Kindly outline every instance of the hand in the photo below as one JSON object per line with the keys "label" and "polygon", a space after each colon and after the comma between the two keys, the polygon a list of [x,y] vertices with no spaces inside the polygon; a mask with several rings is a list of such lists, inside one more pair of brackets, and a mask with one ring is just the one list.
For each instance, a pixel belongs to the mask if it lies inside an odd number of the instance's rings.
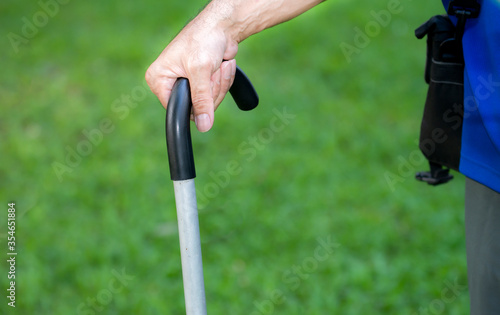
{"label": "hand", "polygon": [[170,43],[146,72],[146,79],[151,89],[157,96],[162,104],[166,108],[175,81],[180,77],[186,77],[190,83],[193,106],[193,113],[195,122],[199,131],[206,132],[212,127],[214,120],[214,111],[222,101],[233,82],[236,69],[235,57],[238,49],[238,43],[250,36],[274,25],[289,20],[325,0],[276,0],[256,1],[234,0],[211,0],[203,11],[184,28],[174,40]]}
{"label": "hand", "polygon": [[163,51],[157,59],[151,64],[146,73],[146,80],[152,91],[159,99],[162,105],[166,108],[175,81],[180,77],[186,77],[190,83],[193,105],[193,112],[194,120],[199,131],[206,132],[212,127],[214,120],[214,111],[223,100],[233,82],[236,69],[236,62],[234,58],[237,52],[237,42],[229,39],[222,29],[201,14],[187,25]]}

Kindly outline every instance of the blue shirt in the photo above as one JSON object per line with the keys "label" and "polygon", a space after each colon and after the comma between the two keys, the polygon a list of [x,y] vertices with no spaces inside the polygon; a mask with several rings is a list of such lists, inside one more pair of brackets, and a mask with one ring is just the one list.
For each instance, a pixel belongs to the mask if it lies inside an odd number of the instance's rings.
{"label": "blue shirt", "polygon": [[[480,0],[481,10],[479,17],[474,19],[468,19],[463,37],[463,47],[465,64],[464,79],[464,120],[462,134],[462,141],[460,167],[459,171],[468,177],[485,185],[500,193],[500,1],[492,0]],[[443,0],[443,4],[448,7],[449,0]]]}

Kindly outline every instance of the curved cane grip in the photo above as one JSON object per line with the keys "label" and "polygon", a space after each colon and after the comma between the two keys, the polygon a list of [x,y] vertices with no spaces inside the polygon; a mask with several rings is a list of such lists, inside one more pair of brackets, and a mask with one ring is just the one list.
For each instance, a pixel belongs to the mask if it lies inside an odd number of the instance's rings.
{"label": "curved cane grip", "polygon": [[237,66],[236,69],[235,78],[233,84],[229,90],[229,91],[235,102],[240,110],[247,111],[254,109],[258,105],[259,101],[258,95],[253,86],[251,82],[244,72]]}
{"label": "curved cane grip", "polygon": [[[190,129],[190,118],[192,103],[189,83],[186,78],[179,78],[174,84],[167,107],[166,116],[166,139],[171,179],[177,181],[191,179],[196,177]],[[234,83],[230,89],[231,94],[239,108],[245,111],[252,110],[257,106],[259,101],[257,93],[248,78],[241,69],[237,66]]]}

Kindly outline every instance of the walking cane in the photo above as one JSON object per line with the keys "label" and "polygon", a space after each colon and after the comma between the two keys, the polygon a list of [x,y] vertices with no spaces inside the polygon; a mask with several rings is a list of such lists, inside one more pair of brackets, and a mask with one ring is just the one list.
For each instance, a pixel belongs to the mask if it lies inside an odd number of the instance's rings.
{"label": "walking cane", "polygon": [[[173,180],[179,233],[186,314],[191,315],[207,315],[204,285],[202,259],[199,225],[194,179],[196,175],[195,170],[190,131],[190,117],[192,104],[189,83],[187,79],[181,78],[175,82],[167,107],[166,122],[166,134],[168,155],[171,178]],[[240,109],[246,111],[253,109],[258,105],[258,96],[249,80],[239,67],[237,67],[234,83],[230,89],[231,95]]]}

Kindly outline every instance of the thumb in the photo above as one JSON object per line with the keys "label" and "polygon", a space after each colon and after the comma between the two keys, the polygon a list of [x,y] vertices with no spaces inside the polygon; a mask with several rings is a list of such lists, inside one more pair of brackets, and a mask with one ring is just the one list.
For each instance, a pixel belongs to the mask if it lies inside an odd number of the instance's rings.
{"label": "thumb", "polygon": [[212,87],[211,78],[212,74],[210,69],[199,67],[195,73],[191,73],[189,77],[190,86],[193,105],[193,113],[196,126],[200,132],[206,132],[212,128],[214,119],[214,101],[212,95]]}

